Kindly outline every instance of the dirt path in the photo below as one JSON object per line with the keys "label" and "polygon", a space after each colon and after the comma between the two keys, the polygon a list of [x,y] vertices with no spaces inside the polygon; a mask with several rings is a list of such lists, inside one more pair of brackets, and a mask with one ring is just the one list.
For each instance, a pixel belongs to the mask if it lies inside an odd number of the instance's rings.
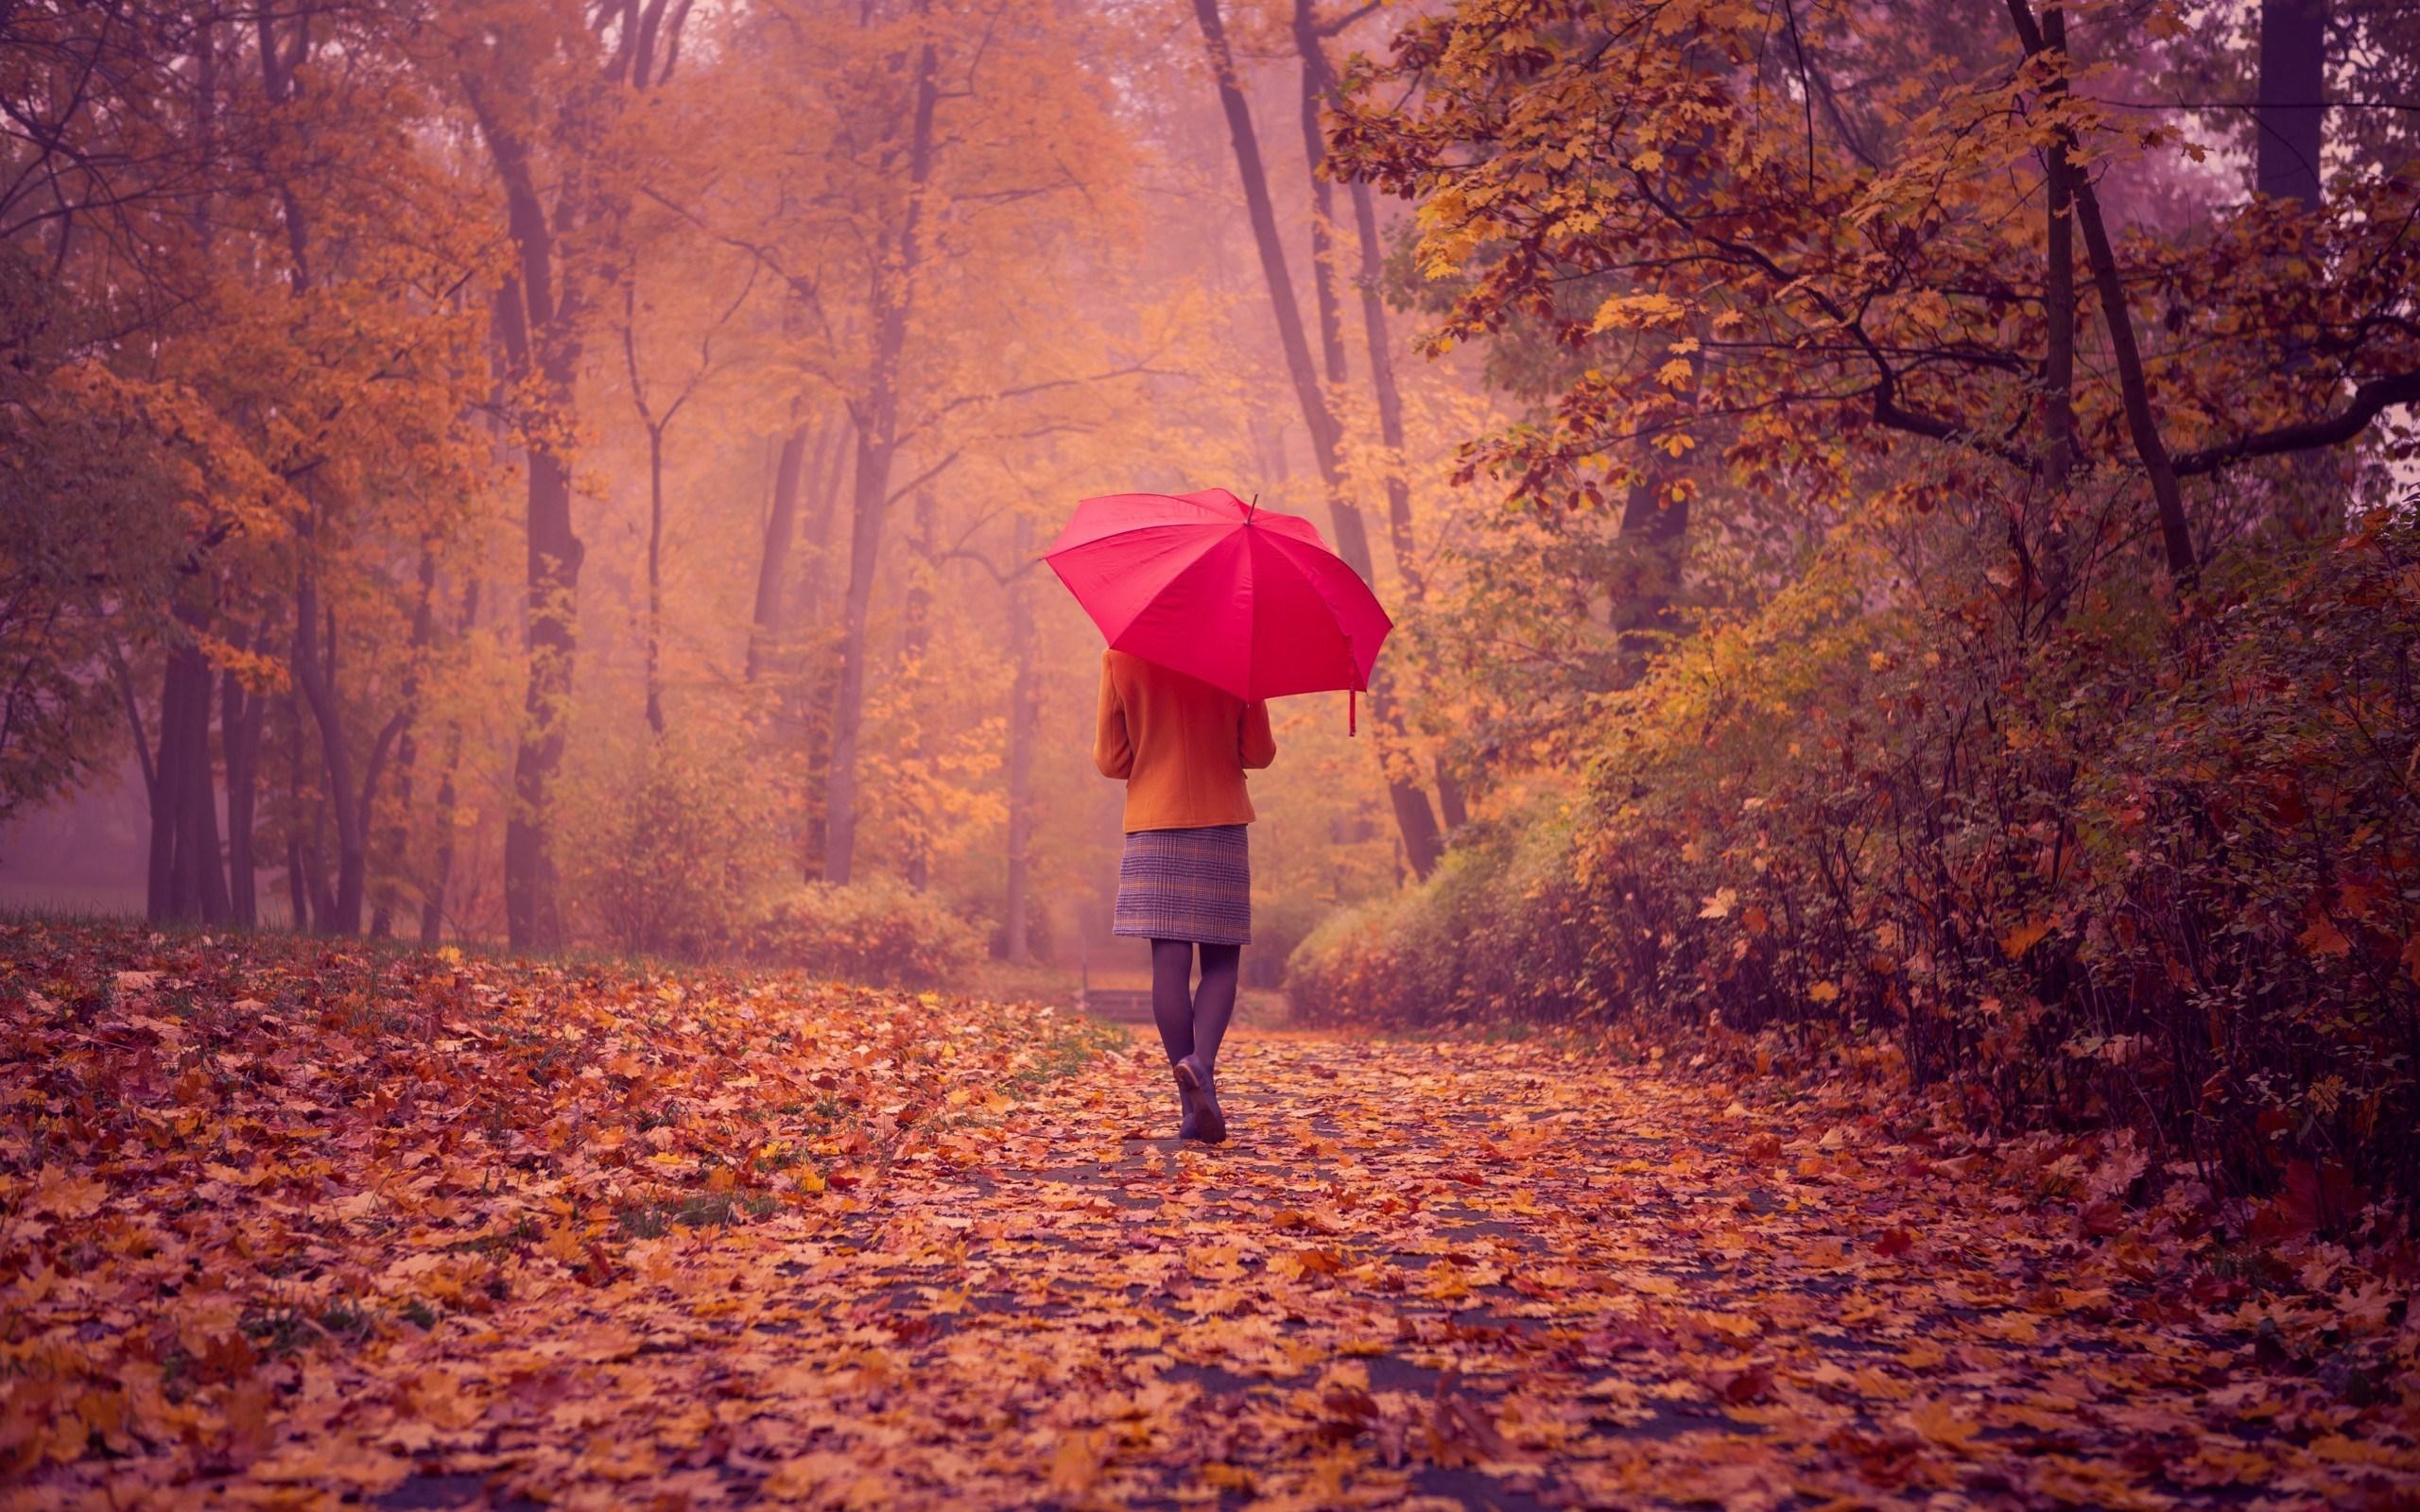
{"label": "dirt path", "polygon": [[[2035,1204],[1977,1186],[1957,1162],[1884,1141],[1876,1124],[1584,1065],[1540,1047],[1418,1047],[1247,1036],[1231,1042],[1221,1074],[1236,1138],[1217,1150],[1145,1137],[1173,1123],[1164,1070],[1142,1049],[1018,1107],[997,1124],[939,1135],[901,1162],[881,1199],[841,1224],[780,1218],[703,1240],[683,1232],[635,1251],[631,1273],[588,1289],[589,1327],[523,1334],[507,1306],[488,1332],[432,1335],[411,1400],[363,1411],[329,1403],[330,1444],[393,1455],[364,1489],[389,1507],[516,1500],[617,1506],[783,1500],[842,1505],[1616,1506],[2380,1505],[2420,1485],[2411,1443],[2362,1435],[2345,1381],[2270,1369],[2258,1298],[2214,1282],[2184,1296],[2154,1290],[2143,1243],[2080,1238],[2074,1201]],[[290,1447],[252,1474],[313,1479]],[[2056,1172],[2072,1192],[2127,1172]]]}

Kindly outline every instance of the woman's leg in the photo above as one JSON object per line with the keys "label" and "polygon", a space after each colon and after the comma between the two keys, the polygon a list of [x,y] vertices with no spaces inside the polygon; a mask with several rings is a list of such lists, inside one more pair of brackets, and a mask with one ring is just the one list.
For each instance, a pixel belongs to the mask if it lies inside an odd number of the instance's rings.
{"label": "woman's leg", "polygon": [[1200,945],[1201,968],[1200,982],[1192,996],[1189,1045],[1205,1069],[1214,1068],[1218,1052],[1234,1012],[1238,987],[1240,945],[1204,943]]}
{"label": "woman's leg", "polygon": [[1169,1062],[1173,1063],[1195,1051],[1195,1014],[1190,988],[1194,945],[1188,940],[1152,938],[1150,942],[1152,969],[1152,1004],[1154,1019]]}

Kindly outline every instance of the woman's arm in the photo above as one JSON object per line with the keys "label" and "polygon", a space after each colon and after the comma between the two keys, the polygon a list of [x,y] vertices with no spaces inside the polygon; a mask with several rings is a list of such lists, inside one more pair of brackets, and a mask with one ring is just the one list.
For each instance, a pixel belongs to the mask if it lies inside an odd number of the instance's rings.
{"label": "woman's arm", "polygon": [[1239,757],[1241,765],[1248,769],[1267,768],[1273,764],[1276,749],[1266,700],[1252,700],[1245,703],[1239,732]]}
{"label": "woman's arm", "polygon": [[1133,753],[1122,709],[1111,674],[1108,654],[1105,650],[1099,689],[1095,756],[1096,765],[1103,776],[1115,779],[1127,779],[1133,769]]}

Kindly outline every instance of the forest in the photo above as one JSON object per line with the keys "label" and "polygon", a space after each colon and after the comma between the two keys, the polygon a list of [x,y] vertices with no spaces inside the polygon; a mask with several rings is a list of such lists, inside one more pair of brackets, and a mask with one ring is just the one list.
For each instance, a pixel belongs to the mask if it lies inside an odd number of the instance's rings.
{"label": "forest", "polygon": [[[55,1504],[182,1504],[209,1491],[318,1504],[2409,1506],[2420,1480],[2420,43],[2411,0],[0,0],[0,1478]],[[1043,560],[1082,498],[1217,488],[1308,521],[1393,619],[1366,687],[1274,699],[1275,764],[1257,771],[1233,1146],[1167,1145],[1160,1050],[1077,1010],[1080,990],[1144,980],[1137,942],[1114,936],[1122,796],[1093,757],[1103,635]]]}

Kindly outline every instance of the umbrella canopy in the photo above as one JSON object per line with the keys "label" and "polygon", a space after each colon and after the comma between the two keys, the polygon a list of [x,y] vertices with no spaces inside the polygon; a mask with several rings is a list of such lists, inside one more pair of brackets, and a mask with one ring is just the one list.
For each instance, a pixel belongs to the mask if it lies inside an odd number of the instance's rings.
{"label": "umbrella canopy", "polygon": [[1329,550],[1312,522],[1298,516],[1260,510],[1222,488],[1184,494],[1126,493],[1086,498],[1046,558],[1114,647],[1211,683],[1248,700],[1328,690],[1364,690],[1392,621],[1360,576]]}

